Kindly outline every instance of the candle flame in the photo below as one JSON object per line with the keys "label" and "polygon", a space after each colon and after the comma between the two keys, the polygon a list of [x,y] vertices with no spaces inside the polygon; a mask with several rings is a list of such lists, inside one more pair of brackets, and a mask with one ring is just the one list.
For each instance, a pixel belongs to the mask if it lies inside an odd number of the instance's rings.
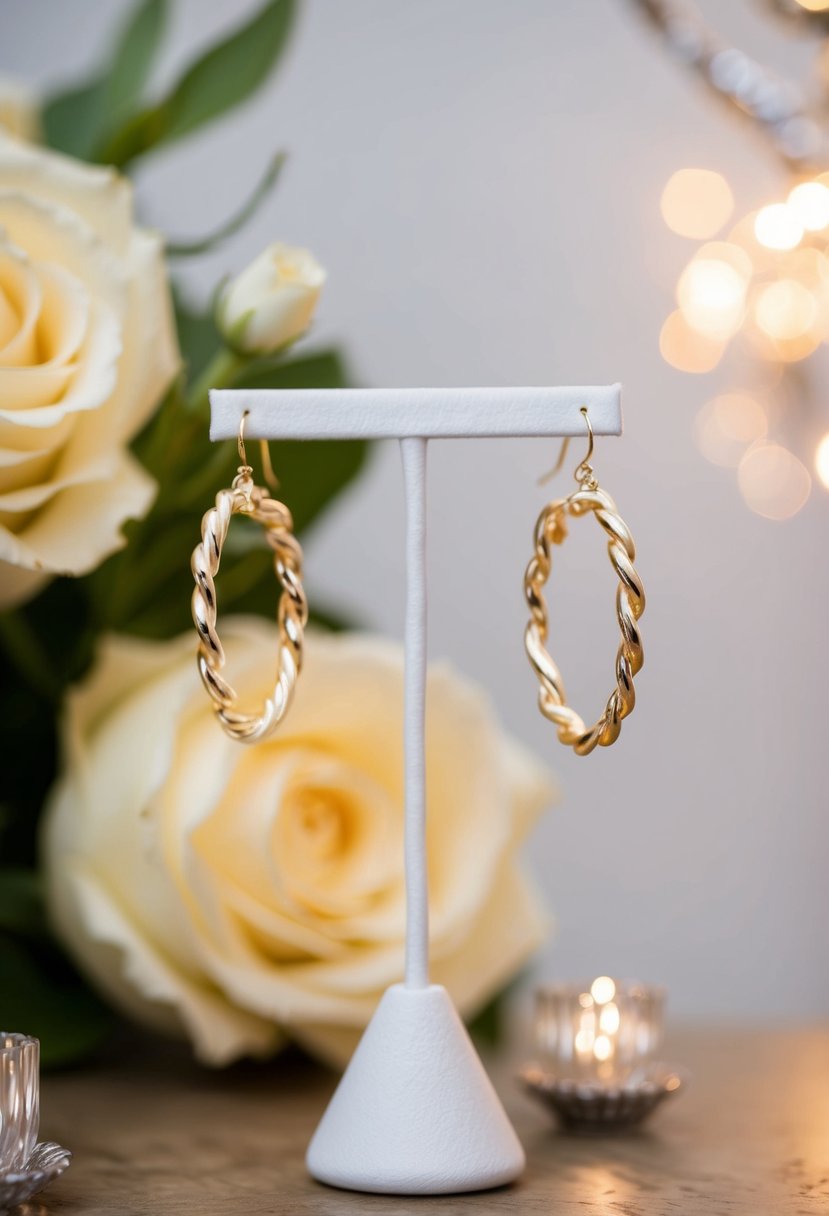
{"label": "candle flame", "polygon": [[618,1007],[615,1003],[611,1002],[602,1007],[599,1018],[599,1027],[602,1032],[607,1035],[614,1035],[618,1032],[620,1025],[620,1012]]}
{"label": "candle flame", "polygon": [[613,1053],[614,1048],[612,1040],[606,1035],[599,1035],[596,1039],[593,1048],[593,1052],[596,1059],[602,1062],[607,1061]]}
{"label": "candle flame", "polygon": [[591,986],[590,993],[594,1000],[597,1004],[604,1005],[612,1001],[616,994],[616,985],[613,979],[607,976],[600,976],[595,979]]}

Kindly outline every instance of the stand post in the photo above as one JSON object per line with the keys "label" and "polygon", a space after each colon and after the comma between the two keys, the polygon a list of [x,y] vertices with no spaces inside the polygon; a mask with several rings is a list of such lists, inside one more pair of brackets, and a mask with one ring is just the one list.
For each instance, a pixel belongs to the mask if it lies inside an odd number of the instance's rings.
{"label": "stand post", "polygon": [[428,876],[426,846],[425,720],[426,712],[427,638],[426,525],[426,475],[427,439],[418,437],[400,439],[406,499],[406,588],[404,739],[405,749],[405,862],[407,918],[405,967],[405,987],[420,990],[428,986]]}
{"label": "stand post", "polygon": [[306,1159],[310,1174],[320,1181],[347,1189],[394,1194],[441,1194],[490,1189],[515,1180],[524,1168],[525,1155],[445,988],[429,984],[428,879],[426,836],[426,767],[425,744],[427,664],[426,489],[427,438],[407,436],[400,439],[406,501],[406,593],[404,721],[405,774],[405,866],[407,918],[404,983],[392,985],[384,995],[312,1139]]}

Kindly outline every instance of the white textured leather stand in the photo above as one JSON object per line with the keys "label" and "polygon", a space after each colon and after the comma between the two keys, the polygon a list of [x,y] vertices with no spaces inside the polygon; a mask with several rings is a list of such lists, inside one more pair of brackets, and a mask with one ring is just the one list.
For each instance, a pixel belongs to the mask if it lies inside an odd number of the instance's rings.
{"label": "white textured leather stand", "polygon": [[[366,1192],[431,1195],[488,1189],[515,1180],[524,1169],[524,1152],[444,987],[429,984],[425,779],[426,615],[426,451],[428,438],[498,436],[572,436],[585,434],[580,408],[587,406],[595,435],[621,434],[620,385],[590,387],[211,391],[211,439],[235,439],[243,412],[247,411],[246,438],[399,438],[401,447],[407,503],[406,536],[407,579],[405,713],[405,834],[407,909],[405,980],[386,991],[309,1145],[307,1164],[312,1177],[329,1185]],[[538,463],[541,471],[547,462],[546,451]]]}
{"label": "white textured leather stand", "polygon": [[514,1180],[522,1171],[526,1160],[521,1146],[446,990],[441,986],[412,989],[399,984],[387,989],[311,1142],[306,1159],[312,1176],[331,1185],[364,1191],[407,1194],[436,1194],[494,1188]]}

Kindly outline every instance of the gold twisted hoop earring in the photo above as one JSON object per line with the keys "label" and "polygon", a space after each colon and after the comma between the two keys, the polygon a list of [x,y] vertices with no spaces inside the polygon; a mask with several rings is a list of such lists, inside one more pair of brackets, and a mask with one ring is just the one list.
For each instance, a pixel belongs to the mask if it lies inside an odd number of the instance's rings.
{"label": "gold twisted hoop earring", "polygon": [[[580,755],[588,755],[597,745],[608,746],[619,737],[622,721],[633,709],[635,704],[634,677],[643,667],[644,656],[637,623],[645,608],[645,591],[634,567],[635,547],[630,531],[619,514],[613,499],[600,488],[590,462],[593,451],[593,433],[586,407],[581,408],[588,432],[588,452],[573,474],[580,487],[568,497],[550,502],[541,512],[536,523],[534,537],[535,552],[526,569],[524,580],[525,596],[531,615],[525,631],[525,647],[532,667],[540,683],[538,704],[542,714],[557,726],[559,740]],[[550,545],[563,543],[567,535],[567,516],[581,516],[592,512],[608,536],[608,555],[619,580],[616,598],[616,611],[622,637],[616,657],[616,687],[610,695],[603,714],[591,728],[587,729],[582,719],[566,702],[566,695],[559,669],[545,647],[548,633],[547,608],[543,591],[551,570]],[[561,467],[567,447],[566,439],[553,474]]]}
{"label": "gold twisted hoop earring", "polygon": [[[204,686],[215,704],[215,712],[225,732],[236,740],[252,743],[270,735],[288,711],[302,663],[304,630],[308,616],[308,606],[302,583],[302,550],[292,531],[294,521],[288,508],[254,483],[252,469],[247,462],[244,441],[246,411],[241,419],[238,444],[241,463],[230,489],[219,490],[214,506],[204,514],[201,527],[202,539],[193,551],[191,566],[196,585],[192,597],[192,615],[199,636],[198,667]],[[275,570],[282,588],[278,609],[279,645],[277,675],[274,690],[258,714],[238,709],[236,691],[220,674],[225,662],[225,654],[216,629],[217,609],[215,581],[232,514],[246,514],[263,526],[268,544],[274,553]]]}

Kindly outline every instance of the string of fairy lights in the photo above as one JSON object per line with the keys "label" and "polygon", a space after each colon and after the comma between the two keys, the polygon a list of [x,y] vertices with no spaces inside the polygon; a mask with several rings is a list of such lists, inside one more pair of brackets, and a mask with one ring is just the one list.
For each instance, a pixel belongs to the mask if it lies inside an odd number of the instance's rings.
{"label": "string of fairy lights", "polygon": [[[662,217],[672,232],[698,242],[676,283],[676,306],[666,319],[659,338],[663,359],[681,371],[698,374],[714,371],[728,351],[737,351],[749,365],[763,368],[759,387],[741,385],[704,403],[695,421],[695,436],[702,454],[714,464],[734,469],[746,505],[763,517],[780,520],[794,517],[808,501],[815,483],[829,491],[829,420],[825,413],[803,442],[789,410],[779,408],[782,386],[805,360],[829,344],[829,171],[829,133],[825,116],[802,89],[718,38],[691,4],[677,0],[631,0],[659,32],[667,49],[705,83],[710,92],[762,132],[783,163],[789,180],[778,198],[764,199],[758,208],[735,218],[736,201],[725,175],[706,168],[680,168],[666,183],[660,202]],[[819,41],[817,61],[825,79],[829,77],[829,0],[757,0],[763,7]],[[797,392],[806,393],[808,383],[800,377]]]}

